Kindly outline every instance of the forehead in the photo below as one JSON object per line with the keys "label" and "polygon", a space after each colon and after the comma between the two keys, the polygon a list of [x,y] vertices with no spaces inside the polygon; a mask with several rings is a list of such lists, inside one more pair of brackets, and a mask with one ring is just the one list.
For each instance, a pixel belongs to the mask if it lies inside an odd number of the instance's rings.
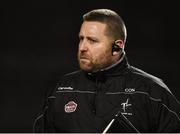
{"label": "forehead", "polygon": [[82,34],[83,35],[87,35],[85,34],[90,35],[96,35],[100,36],[101,35],[105,35],[106,25],[106,24],[100,22],[94,21],[84,21],[81,26],[80,32],[80,36]]}

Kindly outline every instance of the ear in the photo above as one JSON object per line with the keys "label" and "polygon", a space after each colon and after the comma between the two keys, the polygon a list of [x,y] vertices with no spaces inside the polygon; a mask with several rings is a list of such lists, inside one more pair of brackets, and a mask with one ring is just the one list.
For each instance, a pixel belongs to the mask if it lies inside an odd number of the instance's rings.
{"label": "ear", "polygon": [[120,40],[116,40],[115,43],[117,45],[122,49],[124,49],[124,41],[119,39]]}
{"label": "ear", "polygon": [[121,54],[124,49],[124,41],[123,41],[119,39],[120,40],[116,40],[114,43],[122,50],[119,52],[115,51],[111,54],[116,55],[117,55]]}

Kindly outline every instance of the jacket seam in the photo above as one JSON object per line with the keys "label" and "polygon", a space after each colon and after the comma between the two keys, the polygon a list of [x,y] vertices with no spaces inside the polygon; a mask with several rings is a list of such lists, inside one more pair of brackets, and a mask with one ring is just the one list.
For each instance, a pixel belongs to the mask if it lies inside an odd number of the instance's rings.
{"label": "jacket seam", "polygon": [[95,94],[97,92],[88,91],[84,91],[77,90],[73,91],[56,91],[56,93],[65,93],[67,92],[72,93],[76,93],[74,92],[79,93],[86,93]]}
{"label": "jacket seam", "polygon": [[167,110],[175,115],[176,115],[176,116],[178,119],[180,123],[180,119],[178,115],[175,111],[172,111],[172,110],[168,108],[168,106],[163,103],[162,104]]}
{"label": "jacket seam", "polygon": [[35,128],[36,124],[39,119],[43,118],[44,114],[45,113],[43,113],[39,115],[35,120],[33,124],[33,132],[36,132]]}

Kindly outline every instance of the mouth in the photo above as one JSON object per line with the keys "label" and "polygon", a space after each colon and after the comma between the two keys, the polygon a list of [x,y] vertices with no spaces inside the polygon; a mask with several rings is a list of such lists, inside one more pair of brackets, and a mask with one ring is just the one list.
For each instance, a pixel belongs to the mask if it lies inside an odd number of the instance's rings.
{"label": "mouth", "polygon": [[80,61],[84,63],[85,62],[89,62],[89,59],[85,58],[80,58]]}
{"label": "mouth", "polygon": [[80,60],[81,59],[89,60],[89,57],[85,56],[80,56]]}
{"label": "mouth", "polygon": [[81,63],[86,63],[90,61],[90,59],[86,56],[80,56],[79,60],[80,60]]}
{"label": "mouth", "polygon": [[80,60],[88,60],[88,58],[86,57],[80,57]]}

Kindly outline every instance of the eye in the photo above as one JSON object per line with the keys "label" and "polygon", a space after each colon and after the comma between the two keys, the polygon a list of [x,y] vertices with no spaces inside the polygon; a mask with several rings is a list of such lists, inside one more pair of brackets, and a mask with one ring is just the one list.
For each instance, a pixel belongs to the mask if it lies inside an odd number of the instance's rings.
{"label": "eye", "polygon": [[94,44],[98,42],[97,40],[92,38],[88,38],[88,40],[90,44]]}
{"label": "eye", "polygon": [[79,42],[81,42],[85,39],[84,38],[83,36],[79,36]]}

